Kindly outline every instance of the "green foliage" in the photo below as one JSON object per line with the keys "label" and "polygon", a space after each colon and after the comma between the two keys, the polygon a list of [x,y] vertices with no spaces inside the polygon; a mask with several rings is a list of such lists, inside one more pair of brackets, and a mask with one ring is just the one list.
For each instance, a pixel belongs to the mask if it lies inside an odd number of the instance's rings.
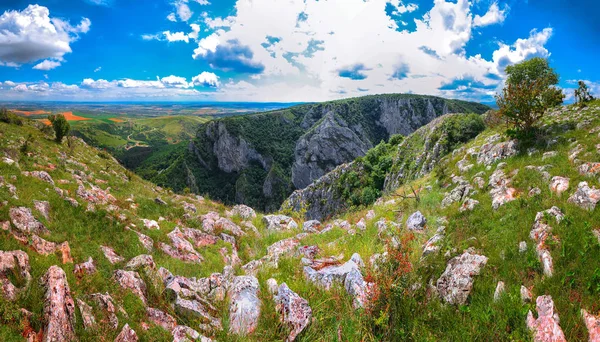
{"label": "green foliage", "polygon": [[56,142],[61,143],[63,138],[69,133],[71,126],[62,114],[57,114],[55,115],[48,115],[48,119],[51,123],[54,130]]}
{"label": "green foliage", "polygon": [[30,142],[31,144],[34,140],[34,136],[31,134],[29,134],[25,140],[23,144],[20,149],[20,152],[24,154],[28,153],[30,150]]}
{"label": "green foliage", "polygon": [[501,94],[496,96],[497,103],[501,115],[504,116],[513,127],[516,132],[530,132],[543,116],[547,109],[563,103],[564,95],[560,89],[554,86],[558,84],[558,75],[549,65],[546,59],[536,57],[517,64],[506,67],[507,78],[506,85]]}
{"label": "green foliage", "polygon": [[0,108],[0,121],[5,123],[17,125],[23,125],[23,119],[21,118],[15,114],[9,111],[5,108]]}
{"label": "green foliage", "polygon": [[590,94],[586,84],[582,81],[580,81],[582,80],[578,81],[578,89],[574,89],[574,94],[576,99],[576,103],[581,107],[585,106],[585,104],[594,100],[594,97]]}

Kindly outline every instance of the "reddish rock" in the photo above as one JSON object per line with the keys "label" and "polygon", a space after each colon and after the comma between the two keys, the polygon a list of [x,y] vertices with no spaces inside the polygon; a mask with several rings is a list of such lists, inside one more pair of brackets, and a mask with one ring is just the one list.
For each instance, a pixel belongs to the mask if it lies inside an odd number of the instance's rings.
{"label": "reddish rock", "polygon": [[160,310],[153,308],[148,307],[146,311],[147,311],[147,315],[149,320],[153,323],[169,331],[173,330],[177,325],[176,319],[170,315]]}
{"label": "reddish rock", "polygon": [[118,255],[111,247],[105,246],[101,246],[100,248],[105,256],[109,261],[112,264],[120,263],[120,262],[124,261],[124,258]]}
{"label": "reddish rock", "polygon": [[275,296],[276,308],[277,311],[280,315],[281,322],[291,328],[291,332],[285,341],[294,341],[298,335],[303,331],[310,322],[312,317],[312,312],[311,308],[306,300],[302,298],[296,293],[289,289],[286,283],[282,283],[279,287],[277,295]]}
{"label": "reddish rock", "polygon": [[44,322],[44,335],[43,342],[66,341],[71,341],[76,339],[74,330],[75,318],[75,306],[74,301],[71,295],[65,272],[59,266],[51,266],[42,278],[42,283],[46,290],[45,294],[43,322]]}
{"label": "reddish rock", "polygon": [[40,201],[34,200],[34,206],[36,210],[42,214],[46,220],[49,220],[49,216],[50,206],[49,202],[45,201]]}
{"label": "reddish rock", "polygon": [[465,304],[473,287],[474,280],[474,276],[479,274],[482,268],[487,262],[488,258],[482,255],[472,254],[466,252],[450,260],[445,271],[437,281],[436,287],[443,300],[450,304]]}
{"label": "reddish rock", "polygon": [[258,297],[259,285],[258,281],[255,277],[249,276],[238,276],[234,278],[232,285],[229,290],[231,300],[229,310],[230,323],[229,327],[230,333],[241,335],[251,334],[257,327],[261,309],[261,303]]}
{"label": "reddish rock", "polygon": [[551,179],[550,186],[550,190],[554,192],[559,195],[568,190],[569,186],[569,178],[558,176],[556,176]]}
{"label": "reddish rock", "polygon": [[133,258],[126,264],[125,268],[132,270],[137,270],[141,268],[146,268],[153,269],[157,268],[153,260],[153,256],[144,254],[143,255],[139,255]]}
{"label": "reddish rock", "polygon": [[125,324],[121,331],[114,341],[115,342],[136,342],[138,341],[138,337],[136,333],[133,329],[130,328],[128,324]]}
{"label": "reddish rock", "polygon": [[554,304],[551,296],[541,296],[536,299],[536,304],[538,316],[536,320],[530,310],[528,313],[526,322],[528,327],[533,333],[535,342],[566,342],[566,340],[563,332],[559,325],[559,319],[557,314],[554,310]]}
{"label": "reddish rock", "polygon": [[182,232],[183,232],[184,236],[192,241],[195,247],[201,247],[215,244],[220,240],[216,236],[209,234],[203,232],[197,229],[189,228],[184,228]]}
{"label": "reddish rock", "polygon": [[31,245],[34,250],[38,253],[44,255],[48,255],[53,254],[57,252],[61,252],[62,260],[63,264],[73,262],[70,252],[70,248],[68,242],[64,242],[59,244],[52,242],[46,240],[34,234],[33,234],[31,238]]}
{"label": "reddish rock", "polygon": [[145,284],[137,272],[133,271],[117,270],[114,273],[113,277],[115,280],[122,288],[130,290],[141,299],[144,304],[146,304],[146,286]]}
{"label": "reddish rock", "polygon": [[[13,251],[0,251],[0,287],[4,298],[8,300],[15,300],[19,292],[27,288],[31,280],[29,259],[27,254],[25,252],[18,250]],[[25,280],[26,285],[19,289],[8,279],[10,273],[18,273],[21,278]]]}
{"label": "reddish rock", "polygon": [[74,265],[74,273],[81,276],[81,275],[88,274],[92,274],[96,272],[96,268],[93,262],[93,261],[92,257],[89,257],[87,261],[79,264]]}
{"label": "reddish rock", "polygon": [[118,325],[118,318],[116,315],[116,308],[113,300],[111,296],[107,293],[104,294],[100,293],[96,293],[91,295],[91,296],[96,302],[100,308],[106,311],[109,321],[109,326],[113,329],[117,329]]}
{"label": "reddish rock", "polygon": [[596,204],[600,201],[600,190],[593,188],[589,187],[588,182],[579,182],[577,191],[570,197],[569,196],[568,202],[572,203],[584,209],[591,210],[595,209]]}
{"label": "reddish rock", "polygon": [[92,307],[87,304],[82,300],[81,299],[77,299],[77,304],[79,308],[83,321],[84,328],[87,330],[94,327],[96,323],[94,317],[92,313]]}
{"label": "reddish rock", "polygon": [[588,331],[589,337],[589,342],[596,342],[600,341],[600,316],[595,316],[587,312],[586,310],[582,309],[581,312],[583,318]]}
{"label": "reddish rock", "polygon": [[24,207],[17,207],[9,209],[9,215],[14,226],[21,232],[27,234],[31,233],[40,234],[48,234],[50,233],[48,229],[32,215],[31,209]]}

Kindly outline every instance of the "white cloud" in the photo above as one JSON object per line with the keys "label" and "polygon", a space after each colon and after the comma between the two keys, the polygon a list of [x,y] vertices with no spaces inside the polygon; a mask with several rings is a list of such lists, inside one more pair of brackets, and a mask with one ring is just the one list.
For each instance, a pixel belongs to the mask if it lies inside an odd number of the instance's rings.
{"label": "white cloud", "polygon": [[164,77],[160,80],[165,86],[169,87],[182,88],[187,88],[191,86],[187,82],[186,78],[172,75],[170,76]]}
{"label": "white cloud", "polygon": [[102,67],[100,66],[95,69],[94,70],[95,73],[101,71],[102,69]]}
{"label": "white cloud", "polygon": [[113,84],[113,83],[103,79],[94,80],[90,78],[87,78],[82,81],[81,85],[83,88],[100,89],[106,89],[114,85]]}
{"label": "white cloud", "polygon": [[198,48],[194,50],[193,58],[195,59],[199,57],[204,57],[209,52],[215,52],[217,47],[220,44],[219,35],[215,33],[201,39],[198,44]]}
{"label": "white cloud", "polygon": [[490,6],[489,10],[482,16],[476,15],[473,20],[473,24],[475,27],[482,26],[486,26],[490,25],[504,22],[508,8],[508,6],[505,7],[505,9],[501,10],[500,9],[497,2],[493,2]]}
{"label": "white cloud", "polygon": [[187,43],[189,42],[189,38],[188,35],[182,32],[177,32],[171,33],[170,31],[166,31],[164,32],[163,33],[167,41],[171,42],[184,41]]}
{"label": "white cloud", "polygon": [[550,54],[545,45],[551,37],[553,33],[553,28],[546,28],[541,31],[532,30],[529,37],[525,39],[519,39],[513,44],[511,46],[501,43],[498,49],[493,54],[493,60],[497,68],[498,72],[503,73],[506,66],[537,56],[542,57],[548,57]]}
{"label": "white cloud", "polygon": [[61,61],[57,60],[55,60],[47,59],[38,64],[33,67],[33,69],[40,70],[45,70],[43,71],[51,70],[60,66],[61,66]]}
{"label": "white cloud", "polygon": [[78,39],[80,34],[89,32],[91,21],[84,17],[78,25],[72,26],[69,22],[56,18],[51,18],[48,8],[37,5],[30,5],[22,11],[6,11],[0,17],[0,65],[11,66],[16,66],[44,59],[50,59],[61,60],[64,55],[72,52],[70,44]]}
{"label": "white cloud", "polygon": [[193,77],[192,80],[191,84],[194,86],[210,87],[215,88],[219,87],[220,85],[218,76],[216,74],[209,72],[202,72],[202,73],[198,75]]}
{"label": "white cloud", "polygon": [[177,20],[175,13],[171,13],[167,16],[167,20],[168,20],[172,22],[176,22]]}
{"label": "white cloud", "polygon": [[187,3],[187,0],[180,0],[175,3],[176,12],[180,20],[188,22],[187,21],[192,17],[193,13],[190,9]]}
{"label": "white cloud", "polygon": [[211,3],[207,0],[192,0],[201,5],[208,5]]}

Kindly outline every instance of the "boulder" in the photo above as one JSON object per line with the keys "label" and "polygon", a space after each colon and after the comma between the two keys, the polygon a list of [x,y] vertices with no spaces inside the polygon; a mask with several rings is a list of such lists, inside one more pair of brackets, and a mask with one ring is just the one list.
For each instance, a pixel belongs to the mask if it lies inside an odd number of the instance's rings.
{"label": "boulder", "polygon": [[[28,256],[25,252],[18,250],[12,251],[0,251],[0,290],[4,298],[11,301],[17,298],[18,293],[26,289],[30,283],[31,279],[30,270],[31,270]],[[21,288],[17,288],[10,280],[8,275],[13,274],[17,274],[25,281],[25,285]]]}
{"label": "boulder", "polygon": [[477,157],[477,163],[482,164],[487,166],[492,164],[500,160],[513,156],[517,154],[517,141],[513,140],[506,142],[501,142],[494,145],[492,141],[498,138],[491,137],[490,141],[482,146]]}
{"label": "boulder", "polygon": [[262,217],[268,230],[273,230],[277,231],[284,230],[289,230],[298,228],[298,224],[294,220],[293,218],[283,215],[266,215]]}
{"label": "boulder", "polygon": [[153,220],[146,219],[142,219],[143,224],[147,229],[156,230],[160,230],[160,227],[157,221]]}
{"label": "boulder", "polygon": [[406,222],[406,225],[409,230],[416,230],[421,231],[426,227],[427,221],[426,219],[420,211],[418,211],[410,215]]}
{"label": "boulder", "polygon": [[209,234],[205,233],[197,229],[189,228],[184,228],[182,231],[184,236],[190,240],[191,240],[195,247],[202,247],[215,244],[219,241],[219,237]]}
{"label": "boulder", "polygon": [[92,307],[87,304],[82,300],[81,299],[77,299],[77,305],[80,311],[82,318],[85,331],[86,330],[90,329],[95,327],[96,322],[94,317],[92,313]]}
{"label": "boulder", "polygon": [[26,176],[29,176],[37,178],[54,186],[55,184],[51,176],[45,171],[23,171],[22,174]]}
{"label": "boulder", "polygon": [[593,188],[589,187],[588,182],[579,182],[577,191],[568,199],[568,203],[572,203],[584,209],[589,210],[593,210],[600,199],[600,190]]}
{"label": "boulder", "polygon": [[177,326],[177,322],[175,318],[168,314],[160,310],[153,308],[148,307],[146,310],[148,320],[156,325],[161,327],[166,330],[171,331]]}
{"label": "boulder", "polygon": [[581,313],[584,321],[587,328],[589,337],[588,340],[594,342],[600,341],[600,316],[595,316],[589,313],[585,309],[581,309]]}
{"label": "boulder", "polygon": [[[116,314],[117,309],[116,308],[113,300],[111,296],[107,293],[104,294],[100,293],[96,293],[89,296],[96,302],[100,309],[105,310],[106,314],[109,321],[109,325],[113,330],[117,329],[118,325],[118,318]],[[120,310],[123,311],[125,310]]]}
{"label": "boulder", "polygon": [[81,276],[81,275],[88,274],[92,274],[96,272],[96,268],[93,261],[92,257],[89,257],[87,261],[79,264],[74,265],[74,273]]}
{"label": "boulder", "polygon": [[600,174],[600,163],[599,163],[593,162],[595,163],[585,163],[579,166],[578,169],[579,173],[583,176],[591,177],[596,176],[599,172]]}
{"label": "boulder", "polygon": [[456,202],[461,202],[467,199],[469,195],[473,190],[472,186],[466,181],[462,181],[449,193],[444,198],[441,203],[441,208],[445,208]]}
{"label": "boulder", "polygon": [[14,226],[21,232],[27,234],[33,233],[42,235],[50,233],[48,229],[32,215],[31,209],[24,207],[16,207],[14,208],[10,208],[9,215]]}
{"label": "boulder", "polygon": [[550,186],[550,190],[559,195],[568,190],[569,186],[569,178],[558,176],[556,176],[551,179]]}
{"label": "boulder", "polygon": [[136,231],[134,231],[138,237],[139,241],[148,252],[152,252],[153,248],[154,242],[151,238],[146,235]]}
{"label": "boulder", "polygon": [[251,219],[256,217],[256,212],[250,207],[246,205],[240,204],[241,205],[237,205],[232,208],[232,214],[240,217],[245,220]]}
{"label": "boulder", "polygon": [[303,224],[303,231],[309,233],[318,233],[321,227],[321,222],[317,220],[308,220],[310,221],[305,221]]}
{"label": "boulder", "polygon": [[147,268],[151,269],[155,269],[157,267],[156,266],[151,255],[142,254],[137,256],[133,258],[126,264],[125,268],[131,270],[135,270]]}
{"label": "boulder", "polygon": [[226,218],[222,217],[221,217],[215,221],[214,226],[216,229],[220,229],[233,235],[237,237],[245,236],[247,234],[240,227],[230,220]]}
{"label": "boulder", "polygon": [[480,202],[471,198],[467,198],[462,204],[460,208],[459,209],[460,212],[469,211],[473,211],[474,209]]}
{"label": "boulder", "polygon": [[461,255],[455,257],[448,262],[446,270],[437,281],[436,287],[438,292],[443,300],[450,304],[465,304],[473,287],[474,280],[474,276],[479,274],[482,268],[487,262],[488,258],[482,255],[473,254],[466,252]]}
{"label": "boulder", "polygon": [[288,287],[286,283],[282,283],[278,289],[277,295],[274,297],[276,305],[276,309],[280,316],[280,319],[283,324],[289,327],[291,331],[285,341],[294,341],[298,335],[303,331],[310,322],[312,317],[312,311],[308,301],[302,298]]}
{"label": "boulder", "polygon": [[288,239],[281,240],[273,244],[267,248],[267,254],[272,260],[276,262],[282,255],[290,254],[298,247],[299,243],[298,239],[292,238],[286,238]]}
{"label": "boulder", "polygon": [[550,341],[555,342],[566,342],[566,339],[562,330],[559,325],[559,318],[554,308],[554,304],[551,296],[541,296],[536,299],[536,305],[538,316],[536,320],[530,310],[528,313],[526,322],[528,327],[533,333],[534,341],[537,342],[546,342]]}
{"label": "boulder", "polygon": [[120,262],[124,261],[124,258],[116,254],[116,252],[111,247],[105,246],[101,246],[100,248],[105,256],[109,261],[112,264],[120,263]]}
{"label": "boulder", "polygon": [[119,284],[122,288],[130,290],[137,296],[141,299],[144,304],[146,304],[146,285],[137,272],[134,271],[116,270],[113,275],[114,280]]}
{"label": "boulder", "polygon": [[130,328],[128,324],[125,324],[121,331],[114,341],[115,342],[136,342],[138,341],[138,337],[136,333],[133,329]]}
{"label": "boulder", "polygon": [[444,237],[445,227],[443,226],[439,228],[438,229],[435,235],[434,235],[427,241],[423,247],[423,256],[427,256],[429,254],[436,253],[440,248],[438,244]]}
{"label": "boulder", "polygon": [[229,290],[230,302],[229,312],[230,322],[230,333],[241,335],[246,335],[251,333],[256,329],[261,309],[261,303],[258,297],[259,285],[257,278],[250,276],[238,276],[233,279],[233,282]]}
{"label": "boulder", "polygon": [[34,205],[34,208],[47,220],[49,220],[50,216],[49,218],[50,205],[48,201],[41,201],[35,200],[33,201]]}
{"label": "boulder", "polygon": [[34,250],[38,253],[44,255],[48,255],[53,254],[57,252],[61,252],[62,258],[62,263],[72,263],[73,261],[70,252],[70,248],[68,242],[64,242],[59,244],[52,242],[46,240],[34,234],[31,237],[31,245]]}
{"label": "boulder", "polygon": [[55,265],[50,267],[41,280],[45,290],[43,317],[44,329],[43,342],[65,341],[71,341],[76,339],[74,328],[76,318],[74,301],[72,297],[65,272],[59,267]]}

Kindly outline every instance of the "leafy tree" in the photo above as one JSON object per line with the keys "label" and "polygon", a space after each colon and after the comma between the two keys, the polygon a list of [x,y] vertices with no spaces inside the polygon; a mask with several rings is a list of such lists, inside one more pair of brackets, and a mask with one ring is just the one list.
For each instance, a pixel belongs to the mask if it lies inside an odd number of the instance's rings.
{"label": "leafy tree", "polygon": [[70,125],[62,114],[55,115],[49,115],[48,120],[50,121],[55,132],[56,142],[61,143],[63,138],[69,133],[70,129]]}
{"label": "leafy tree", "polygon": [[586,84],[582,81],[579,81],[578,84],[579,88],[575,89],[574,93],[576,100],[577,103],[581,106],[585,106],[585,103],[594,100],[594,97],[590,94]]}
{"label": "leafy tree", "polygon": [[496,97],[497,104],[500,112],[514,128],[518,132],[531,132],[535,125],[543,116],[547,109],[563,103],[564,95],[561,90],[555,87],[558,83],[559,79],[557,74],[549,65],[547,60],[542,58],[536,57],[508,67],[505,70],[508,76],[502,94],[498,94]]}

